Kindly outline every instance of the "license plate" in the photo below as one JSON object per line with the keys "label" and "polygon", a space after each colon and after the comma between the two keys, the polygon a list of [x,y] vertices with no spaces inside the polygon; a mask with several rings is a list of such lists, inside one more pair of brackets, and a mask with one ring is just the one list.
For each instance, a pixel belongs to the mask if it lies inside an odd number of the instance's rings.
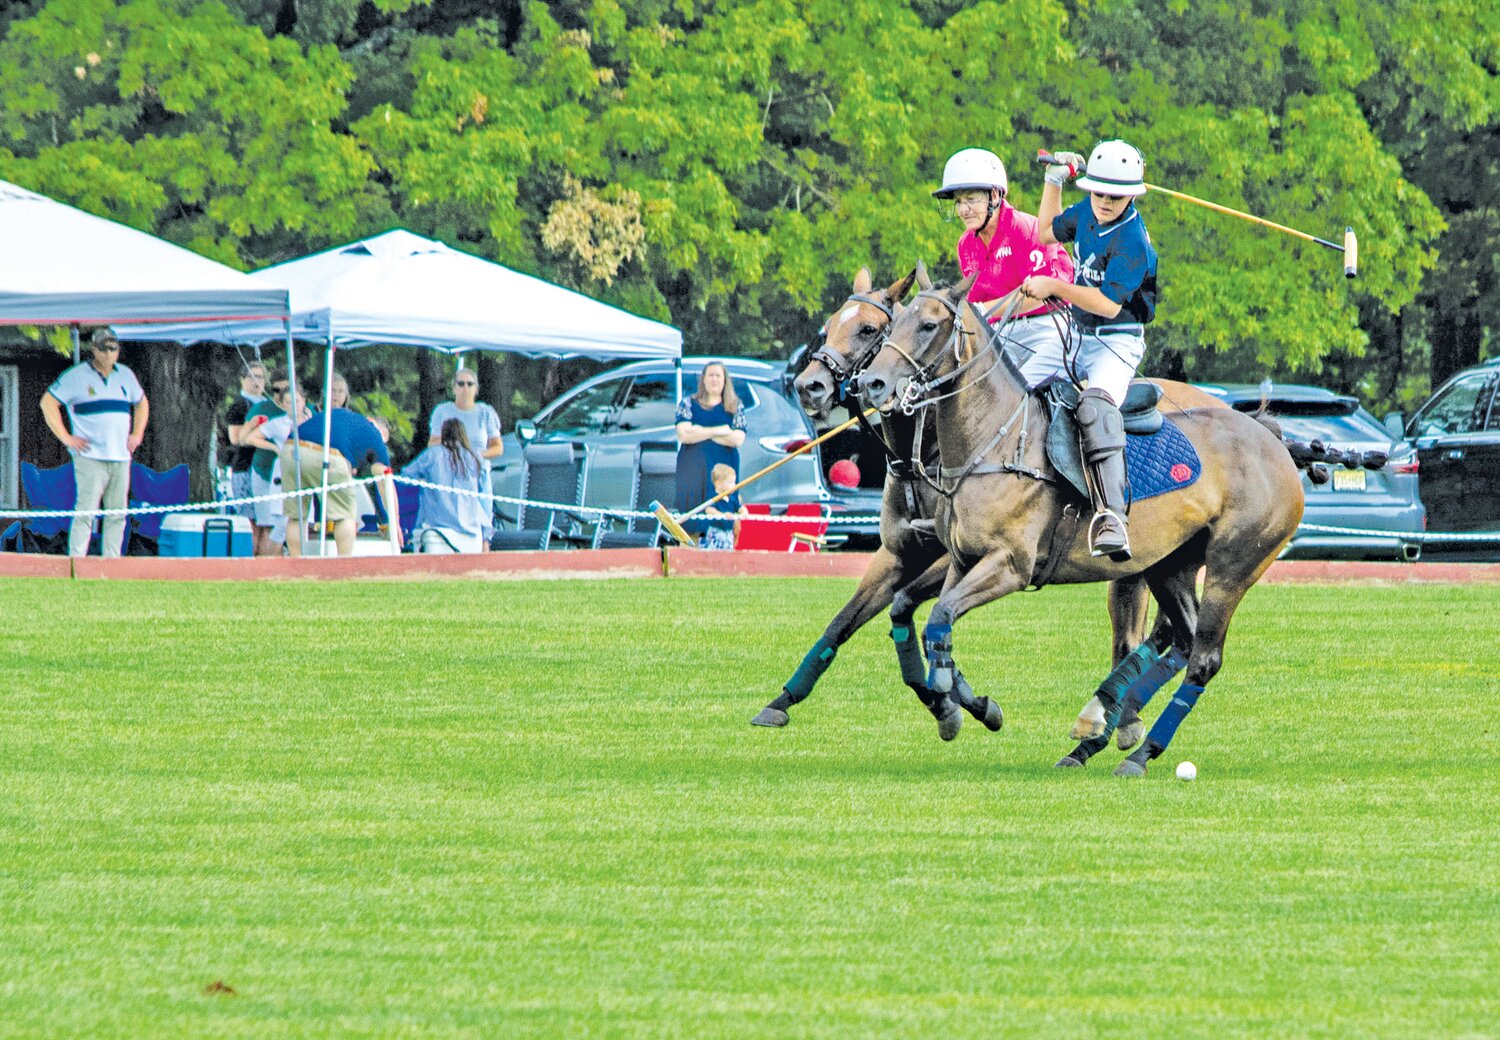
{"label": "license plate", "polygon": [[1335,491],[1364,491],[1366,487],[1366,473],[1364,469],[1352,470],[1341,467],[1332,472],[1332,486]]}

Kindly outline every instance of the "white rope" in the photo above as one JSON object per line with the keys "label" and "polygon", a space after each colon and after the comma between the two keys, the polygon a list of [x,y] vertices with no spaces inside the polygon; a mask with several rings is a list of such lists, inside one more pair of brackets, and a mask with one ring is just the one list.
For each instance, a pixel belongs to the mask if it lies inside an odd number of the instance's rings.
{"label": "white rope", "polygon": [[1417,543],[1443,542],[1480,543],[1493,542],[1500,543],[1500,532],[1491,533],[1435,532],[1399,532],[1384,530],[1368,530],[1313,524],[1301,524],[1299,530],[1304,531],[1355,536],[1371,536]]}
{"label": "white rope", "polygon": [[[279,492],[205,502],[168,505],[143,505],[127,509],[27,510],[4,511],[0,515],[13,519],[63,518],[78,515],[92,516],[143,515],[162,513],[218,510],[222,508],[259,502],[321,494],[321,487],[311,487],[299,491]],[[591,507],[570,503],[554,503],[500,495],[488,495],[472,489],[452,487],[391,473],[391,479],[416,487],[479,498],[491,498],[494,502],[569,513],[624,518],[655,519],[655,512],[616,508]],[[758,514],[744,514],[741,518],[759,521],[805,523],[820,518],[808,516],[773,516]],[[329,491],[376,483],[384,477],[364,477],[329,485]],[[836,517],[840,523],[879,523],[880,515],[858,516],[840,514]]]}

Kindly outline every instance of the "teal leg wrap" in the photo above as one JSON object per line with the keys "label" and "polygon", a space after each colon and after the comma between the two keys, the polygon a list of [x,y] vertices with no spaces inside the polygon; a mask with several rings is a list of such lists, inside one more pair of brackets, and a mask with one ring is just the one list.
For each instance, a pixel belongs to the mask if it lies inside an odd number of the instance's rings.
{"label": "teal leg wrap", "polygon": [[790,704],[796,704],[808,696],[816,683],[832,662],[837,652],[837,646],[823,637],[819,637],[785,685],[784,690]]}
{"label": "teal leg wrap", "polygon": [[1143,642],[1123,658],[1120,662],[1102,682],[1095,693],[1106,711],[1106,728],[1099,736],[1082,741],[1072,754],[1081,761],[1085,761],[1107,746],[1120,720],[1123,700],[1127,689],[1160,659],[1160,655],[1149,642]]}
{"label": "teal leg wrap", "polygon": [[925,665],[914,628],[909,625],[892,625],[891,636],[895,644],[903,682],[913,687],[925,685]]}

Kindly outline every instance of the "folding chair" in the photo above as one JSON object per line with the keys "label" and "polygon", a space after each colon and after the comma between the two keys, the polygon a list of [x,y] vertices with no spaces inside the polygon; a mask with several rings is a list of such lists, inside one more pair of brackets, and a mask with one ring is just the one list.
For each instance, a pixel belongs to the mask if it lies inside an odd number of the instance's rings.
{"label": "folding chair", "polygon": [[[36,510],[72,509],[77,497],[73,465],[70,461],[59,467],[43,470],[29,462],[21,462],[22,485],[29,508]],[[0,537],[0,547],[7,551],[33,551],[67,553],[66,539],[71,522],[71,516],[56,518],[23,519],[13,522]]]}
{"label": "folding chair", "polygon": [[[190,472],[188,464],[180,464],[161,473],[138,462],[131,462],[130,505],[132,510],[144,505],[149,506],[180,505],[189,502],[190,486]],[[122,552],[127,551],[132,532],[155,547],[159,541],[165,513],[148,513],[137,517],[131,516],[131,524],[127,525]]]}
{"label": "folding chair", "polygon": [[825,536],[828,526],[828,519],[822,503],[793,503],[788,506],[785,515],[789,517],[795,516],[809,518],[807,523],[784,523],[780,526],[791,528],[789,552],[818,552],[826,543]]}
{"label": "folding chair", "polygon": [[750,550],[782,552],[816,551],[821,548],[828,523],[820,503],[795,503],[788,506],[785,515],[789,517],[806,517],[806,522],[791,522],[757,518],[770,516],[770,506],[762,503],[745,505],[749,515],[741,518],[739,535],[735,544],[736,550]]}
{"label": "folding chair", "polygon": [[[677,444],[670,442],[643,442],[638,446],[631,508],[634,513],[647,512],[653,501],[669,503],[675,500]],[[660,523],[654,519],[631,516],[620,531],[612,530],[614,518],[605,515],[596,528],[593,544],[595,548],[653,547],[659,544],[661,535]]]}
{"label": "folding chair", "polygon": [[583,519],[564,507],[578,505],[581,491],[581,475],[584,452],[581,445],[570,442],[532,443],[525,448],[521,498],[550,505],[519,505],[517,512],[517,529],[494,532],[490,548],[498,550],[540,550],[549,548],[554,537],[574,539]]}

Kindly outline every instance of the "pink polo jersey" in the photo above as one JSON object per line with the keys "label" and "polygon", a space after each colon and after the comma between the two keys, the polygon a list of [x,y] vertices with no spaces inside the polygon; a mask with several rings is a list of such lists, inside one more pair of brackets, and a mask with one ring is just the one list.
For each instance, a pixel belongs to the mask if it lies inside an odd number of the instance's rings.
{"label": "pink polo jersey", "polygon": [[[1018,211],[1003,201],[996,216],[997,230],[987,245],[974,232],[966,231],[957,244],[957,255],[961,273],[966,277],[978,269],[979,275],[967,297],[972,302],[990,301],[1003,297],[1019,287],[1026,278],[1035,275],[1049,275],[1071,284],[1074,278],[1074,262],[1062,244],[1040,245],[1037,235],[1037,218]],[[1026,317],[1045,313],[1044,305],[1018,315]],[[998,313],[991,320],[999,320]]]}

